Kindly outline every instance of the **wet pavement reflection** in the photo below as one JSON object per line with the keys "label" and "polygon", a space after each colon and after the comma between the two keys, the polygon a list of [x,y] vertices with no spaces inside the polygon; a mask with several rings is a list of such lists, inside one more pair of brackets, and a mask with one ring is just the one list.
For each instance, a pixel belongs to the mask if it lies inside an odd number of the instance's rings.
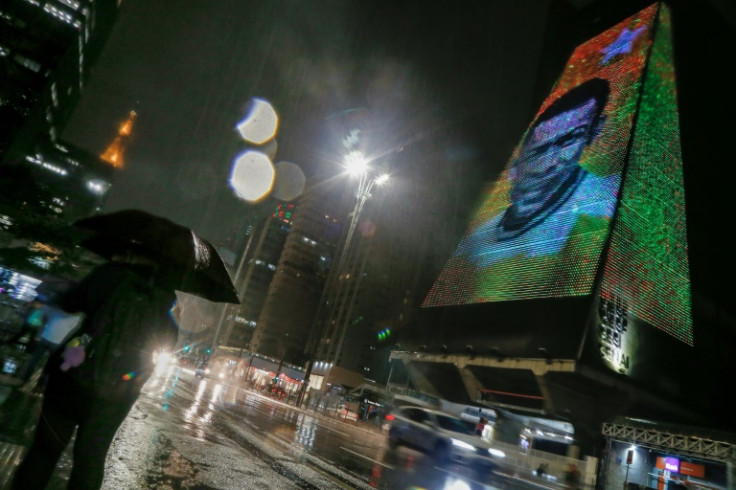
{"label": "wet pavement reflection", "polygon": [[[341,489],[358,488],[452,490],[499,488],[539,488],[454,464],[437,468],[431,458],[407,448],[388,449],[385,435],[379,427],[360,422],[343,421],[331,414],[302,410],[255,392],[238,384],[197,378],[192,371],[173,365],[153,376],[146,385],[140,398],[118,432],[108,454],[105,489],[276,489]],[[57,472],[51,490],[63,488],[68,469]],[[68,451],[63,462],[68,468],[70,455]]]}

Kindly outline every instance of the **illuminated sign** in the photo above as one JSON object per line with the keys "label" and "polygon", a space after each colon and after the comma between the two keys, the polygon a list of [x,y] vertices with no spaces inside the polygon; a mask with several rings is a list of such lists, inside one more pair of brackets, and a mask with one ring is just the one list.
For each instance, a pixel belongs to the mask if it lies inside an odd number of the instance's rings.
{"label": "illuminated sign", "polygon": [[284,223],[291,224],[293,219],[293,215],[296,209],[294,204],[277,204],[273,213],[272,217],[284,222]]}
{"label": "illuminated sign", "polygon": [[676,473],[680,472],[679,471],[679,460],[676,458],[671,457],[667,457],[666,459],[665,457],[665,470]]}

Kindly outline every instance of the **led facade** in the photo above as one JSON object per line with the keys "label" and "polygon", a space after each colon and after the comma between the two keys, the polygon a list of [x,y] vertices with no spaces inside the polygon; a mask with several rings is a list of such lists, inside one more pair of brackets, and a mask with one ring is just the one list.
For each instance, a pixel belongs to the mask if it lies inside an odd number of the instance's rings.
{"label": "led facade", "polygon": [[661,329],[689,345],[693,344],[690,286],[685,217],[685,201],[674,71],[672,60],[671,25],[669,11],[663,6],[660,11],[654,44],[650,54],[640,103],[616,223],[612,233],[611,245],[605,261],[601,295],[605,300],[622,300],[628,307],[629,314]]}
{"label": "led facade", "polygon": [[613,349],[642,320],[692,346],[692,328],[682,172],[668,9],[657,3],[618,24],[576,48],[548,98],[543,103],[499,178],[486,189],[459,245],[425,299],[424,307],[443,307],[550,298],[592,297],[597,300],[598,321],[595,326],[602,356],[610,367],[624,373],[619,364],[627,359]]}

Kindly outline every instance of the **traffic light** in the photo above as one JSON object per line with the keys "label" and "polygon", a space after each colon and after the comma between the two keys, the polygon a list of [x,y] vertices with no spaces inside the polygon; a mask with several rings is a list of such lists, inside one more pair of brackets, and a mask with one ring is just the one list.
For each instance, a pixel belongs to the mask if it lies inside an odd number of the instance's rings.
{"label": "traffic light", "polygon": [[391,334],[391,330],[387,327],[378,332],[377,336],[379,341],[385,341]]}
{"label": "traffic light", "polygon": [[183,348],[184,353],[189,353],[191,349],[191,346],[189,344],[185,344]]}

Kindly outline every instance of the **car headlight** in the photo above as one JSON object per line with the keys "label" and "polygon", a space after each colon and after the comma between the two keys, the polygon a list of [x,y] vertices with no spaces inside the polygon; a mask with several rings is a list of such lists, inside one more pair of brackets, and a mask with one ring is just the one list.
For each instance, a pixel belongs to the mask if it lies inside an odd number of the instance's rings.
{"label": "car headlight", "polygon": [[171,360],[171,355],[165,351],[162,351],[158,352],[154,352],[153,360],[155,365],[159,365],[164,366],[168,364]]}
{"label": "car headlight", "polygon": [[499,458],[503,458],[505,457],[505,453],[503,451],[493,448],[489,448],[488,451],[491,455]]}
{"label": "car headlight", "polygon": [[453,445],[462,449],[474,451],[475,447],[472,445],[461,440],[456,439],[452,438],[451,441]]}

